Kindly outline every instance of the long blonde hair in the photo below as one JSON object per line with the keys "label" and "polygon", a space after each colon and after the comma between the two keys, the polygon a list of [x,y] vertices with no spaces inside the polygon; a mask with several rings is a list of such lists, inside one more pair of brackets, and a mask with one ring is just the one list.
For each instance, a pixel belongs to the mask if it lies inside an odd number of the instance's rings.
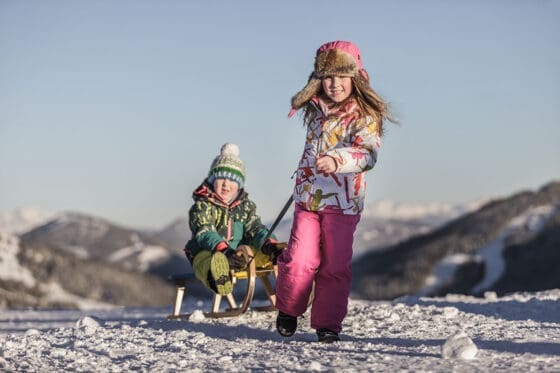
{"label": "long blonde hair", "polygon": [[[389,121],[393,123],[399,123],[392,116],[389,110],[387,102],[371,88],[368,80],[360,74],[356,76],[351,77],[353,90],[352,93],[347,100],[355,99],[360,109],[362,116],[371,116],[377,123],[377,135],[382,136],[384,132],[384,125],[385,121]],[[314,120],[316,114],[316,110],[310,99],[304,106],[304,125],[307,125]],[[321,83],[317,96],[325,97]],[[346,102],[338,104],[342,105]]]}

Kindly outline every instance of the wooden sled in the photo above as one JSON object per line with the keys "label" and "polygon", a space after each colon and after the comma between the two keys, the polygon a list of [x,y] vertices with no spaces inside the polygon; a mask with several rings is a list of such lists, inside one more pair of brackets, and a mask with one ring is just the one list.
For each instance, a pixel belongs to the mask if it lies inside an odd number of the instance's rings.
{"label": "wooden sled", "polygon": [[[231,271],[232,278],[232,282],[235,288],[239,280],[246,280],[246,286],[243,298],[239,306],[234,297],[233,292],[224,296],[215,293],[212,304],[212,311],[204,313],[205,317],[213,318],[232,317],[240,315],[246,312],[252,302],[257,278],[261,280],[264,289],[267,294],[270,305],[262,307],[252,307],[252,309],[260,311],[271,311],[275,310],[276,297],[274,287],[272,286],[271,277],[277,278],[277,266],[271,264],[263,268],[257,268],[254,260],[254,255],[252,249],[248,246],[240,246],[249,262],[248,266],[245,270],[239,271]],[[181,313],[181,308],[186,289],[187,283],[196,279],[193,273],[171,275],[170,279],[175,283],[176,289],[176,295],[172,314],[167,317],[167,319],[184,319],[190,317],[191,313]],[[229,308],[221,311],[220,306],[224,297],[226,298]]]}

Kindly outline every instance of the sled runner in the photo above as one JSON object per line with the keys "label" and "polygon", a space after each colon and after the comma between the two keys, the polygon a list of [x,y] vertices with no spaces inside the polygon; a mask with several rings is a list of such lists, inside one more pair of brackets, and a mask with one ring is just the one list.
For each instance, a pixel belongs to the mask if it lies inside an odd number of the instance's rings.
{"label": "sled runner", "polygon": [[[247,311],[253,299],[256,282],[257,278],[260,279],[271,305],[262,307],[252,307],[252,309],[260,311],[270,311],[274,310],[275,300],[275,291],[271,281],[272,277],[276,279],[277,271],[277,266],[269,262],[265,265],[261,267],[256,266],[255,256],[252,250],[249,246],[239,246],[246,256],[248,263],[247,268],[241,271],[231,271],[232,282],[235,289],[239,281],[246,281],[246,285],[243,297],[239,305],[235,300],[233,292],[224,296],[214,293],[211,312],[204,312],[205,316],[211,318],[232,317],[240,315]],[[193,281],[197,281],[193,273],[171,275],[170,279],[175,283],[176,289],[176,295],[172,314],[167,317],[169,319],[180,319],[190,317],[189,313],[181,313],[181,308],[188,282]],[[224,297],[226,298],[229,308],[223,310],[219,310]]]}

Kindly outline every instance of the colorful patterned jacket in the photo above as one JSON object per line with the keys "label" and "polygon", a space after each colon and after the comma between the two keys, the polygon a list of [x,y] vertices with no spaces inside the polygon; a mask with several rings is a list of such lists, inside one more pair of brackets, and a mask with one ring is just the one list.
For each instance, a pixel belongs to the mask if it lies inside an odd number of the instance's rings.
{"label": "colorful patterned jacket", "polygon": [[236,250],[239,244],[247,244],[254,248],[260,248],[268,233],[268,229],[261,222],[260,218],[256,213],[256,204],[248,198],[248,194],[242,189],[239,195],[232,203],[228,205],[218,198],[209,184],[204,183],[193,192],[193,198],[195,202],[189,211],[189,224],[192,235],[185,247],[185,252],[191,263],[195,255],[202,250],[213,251],[223,249],[228,246]]}
{"label": "colorful patterned jacket", "polygon": [[[332,110],[321,100],[314,97],[313,102],[317,110],[317,114],[308,126],[305,147],[298,168],[294,196],[295,203],[309,211],[318,211],[326,209],[336,210],[345,214],[360,214],[363,208],[366,185],[364,176],[366,171],[372,169],[376,162],[378,150],[380,146],[380,138],[376,131],[377,127],[376,119],[369,116],[361,117],[359,107],[353,99],[337,110]],[[330,174],[317,173],[315,166],[316,159],[321,155],[328,155],[334,158],[337,168],[335,172]]]}

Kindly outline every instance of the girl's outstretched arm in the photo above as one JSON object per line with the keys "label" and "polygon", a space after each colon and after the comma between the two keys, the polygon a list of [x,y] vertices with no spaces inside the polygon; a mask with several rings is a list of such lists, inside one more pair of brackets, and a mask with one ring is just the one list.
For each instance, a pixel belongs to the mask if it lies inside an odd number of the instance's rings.
{"label": "girl's outstretched arm", "polygon": [[377,160],[377,155],[381,142],[377,131],[378,127],[377,123],[372,117],[367,117],[367,124],[358,127],[350,137],[350,142],[345,146],[335,148],[326,152],[325,154],[334,158],[337,166],[336,173],[353,173],[366,171],[372,169]]}

